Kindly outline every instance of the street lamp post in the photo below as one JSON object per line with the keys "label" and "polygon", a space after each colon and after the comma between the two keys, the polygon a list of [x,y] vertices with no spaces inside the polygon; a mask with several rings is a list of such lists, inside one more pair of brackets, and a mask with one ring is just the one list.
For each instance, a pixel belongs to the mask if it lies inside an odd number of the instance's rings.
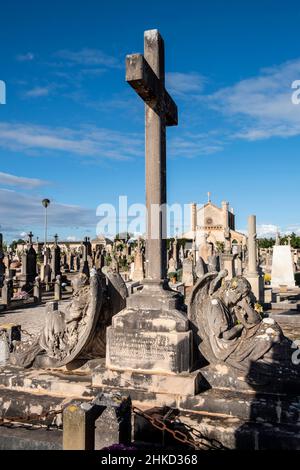
{"label": "street lamp post", "polygon": [[44,265],[47,265],[48,263],[49,255],[47,247],[47,228],[48,223],[47,216],[47,209],[50,203],[50,200],[48,199],[43,199],[42,202],[43,207],[44,205],[45,211],[44,232]]}
{"label": "street lamp post", "polygon": [[43,199],[42,202],[43,207],[44,205],[45,211],[45,215],[44,232],[44,248],[46,251],[47,243],[47,222],[48,224],[47,215],[47,209],[50,203],[50,200],[48,199]]}

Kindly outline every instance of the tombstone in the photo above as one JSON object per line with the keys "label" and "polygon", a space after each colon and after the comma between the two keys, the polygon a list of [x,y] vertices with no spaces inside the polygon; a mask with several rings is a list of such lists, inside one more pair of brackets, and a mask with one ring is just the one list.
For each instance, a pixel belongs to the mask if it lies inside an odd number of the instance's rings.
{"label": "tombstone", "polygon": [[6,267],[4,263],[4,254],[0,252],[0,288],[4,287],[3,286],[4,279],[5,275]]}
{"label": "tombstone", "polygon": [[9,278],[7,279],[5,279],[3,285],[1,294],[1,298],[2,304],[7,306],[8,307],[13,296],[13,280]]}
{"label": "tombstone", "polygon": [[[138,54],[126,56],[126,80],[145,102],[146,160],[146,194],[147,216],[146,260],[148,265],[147,278],[143,280],[143,288],[126,298],[126,308],[112,318],[112,326],[107,328],[106,364],[108,377],[115,368],[128,377],[128,370],[134,371],[134,377],[140,374],[140,379],[144,381],[145,373],[156,377],[155,381],[157,390],[160,390],[166,377],[170,374],[175,374],[190,370],[191,360],[191,333],[186,317],[181,309],[182,299],[178,293],[168,289],[166,247],[166,126],[177,125],[177,107],[164,87],[164,49],[163,40],[157,30],[145,31],[144,40],[144,55]],[[124,375],[124,384],[128,386]]]}
{"label": "tombstone", "polygon": [[54,283],[57,277],[57,276],[61,274],[61,265],[60,267],[61,261],[61,253],[60,246],[59,248],[57,241],[58,241],[58,237],[56,234],[54,237],[55,241],[53,246],[51,250],[51,273],[52,279],[50,280]]}
{"label": "tombstone", "polygon": [[59,301],[62,299],[62,290],[61,275],[57,275],[55,280],[54,287],[54,300]]}
{"label": "tombstone", "polygon": [[0,330],[0,367],[5,366],[7,363],[9,359],[10,355],[9,345],[7,335],[5,330],[1,329]]}
{"label": "tombstone", "polygon": [[182,244],[180,247],[179,254],[179,258],[181,267],[182,267],[184,258],[184,250]]}
{"label": "tombstone", "polygon": [[80,261],[80,256],[78,253],[75,258],[75,268],[77,272],[80,271],[80,265],[81,259]]}
{"label": "tombstone", "polygon": [[64,269],[65,270],[69,270],[68,257],[67,253],[63,252],[65,253],[62,253],[61,259],[61,263]]}
{"label": "tombstone", "polygon": [[96,270],[99,270],[103,268],[105,263],[104,256],[102,250],[100,246],[97,246],[97,248],[95,254],[94,261],[94,265]]}
{"label": "tombstone", "polygon": [[209,236],[208,234],[204,234],[203,240],[202,241],[199,245],[198,252],[199,250],[199,257],[201,257],[206,263],[211,249],[211,245],[207,240]]}
{"label": "tombstone", "polygon": [[35,280],[33,292],[34,301],[37,303],[40,303],[42,299],[42,295],[41,280],[39,276],[37,276]]}
{"label": "tombstone", "polygon": [[174,261],[175,265],[175,271],[177,270],[178,266],[178,243],[177,236],[176,236],[172,245],[173,250],[172,251],[172,257]]}
{"label": "tombstone", "polygon": [[276,288],[280,288],[280,286],[285,286],[289,288],[294,288],[296,284],[295,283],[294,268],[291,250],[291,247],[288,245],[275,245],[273,248],[272,271],[271,274],[271,286]]}
{"label": "tombstone", "polygon": [[22,269],[20,279],[19,277],[20,282],[20,286],[21,290],[30,290],[33,286],[35,279],[37,275],[37,257],[35,249],[33,247],[33,243],[32,241],[33,235],[31,231],[28,235],[28,239],[29,238],[27,247],[24,251],[22,255]]}
{"label": "tombstone", "polygon": [[81,272],[87,276],[89,279],[90,275],[90,271],[88,259],[89,253],[89,241],[88,237],[85,237],[83,244],[83,265],[82,270]]}
{"label": "tombstone", "polygon": [[168,263],[168,276],[171,273],[176,273],[177,264],[174,259],[175,258],[170,258],[169,262]]}
{"label": "tombstone", "polygon": [[237,276],[241,276],[243,274],[242,259],[242,249],[241,245],[239,245],[234,248],[236,248],[236,252],[234,262],[234,266],[235,272]]}
{"label": "tombstone", "polygon": [[71,405],[65,407],[63,413],[63,450],[98,450],[111,447],[115,445],[125,449],[131,444],[131,417],[131,398],[126,396],[123,397],[119,394],[101,393],[91,402],[84,402],[82,403],[74,401]]}
{"label": "tombstone", "polygon": [[194,238],[193,240],[191,252],[191,257],[193,261],[194,266],[196,265],[197,259],[197,254],[198,250],[197,252],[196,240]]}
{"label": "tombstone", "polygon": [[12,324],[1,325],[0,328],[0,366],[5,366],[9,359],[10,354],[13,350],[15,342],[21,341],[21,326],[16,324]]}
{"label": "tombstone", "polygon": [[227,251],[228,252],[221,253],[221,256],[220,254],[222,268],[223,270],[227,270],[228,272],[227,279],[229,280],[236,276],[235,267],[235,255]]}
{"label": "tombstone", "polygon": [[74,271],[75,269],[75,255],[73,251],[70,252],[69,261],[69,267],[70,271]]}
{"label": "tombstone", "polygon": [[3,243],[3,236],[1,232],[0,234],[0,288],[2,288],[5,275],[6,267],[5,263],[4,262]]}
{"label": "tombstone", "polygon": [[[47,276],[49,273],[49,268],[51,269],[49,262],[50,261],[51,253],[50,248],[46,246],[44,246],[43,249],[43,263],[41,267],[40,273],[41,281],[45,282],[45,274],[47,270]],[[46,282],[50,282],[52,280],[50,279]]]}
{"label": "tombstone", "polygon": [[134,264],[133,271],[131,279],[135,282],[141,281],[143,280],[145,276],[144,267],[144,260],[143,253],[141,247],[141,242],[139,238],[134,258]]}
{"label": "tombstone", "polygon": [[50,289],[50,285],[52,277],[52,273],[51,266],[48,264],[47,263],[44,267],[44,282],[46,286],[46,291],[48,292]]}
{"label": "tombstone", "polygon": [[9,270],[11,262],[11,255],[8,253],[7,253],[4,255],[3,262],[7,270]]}

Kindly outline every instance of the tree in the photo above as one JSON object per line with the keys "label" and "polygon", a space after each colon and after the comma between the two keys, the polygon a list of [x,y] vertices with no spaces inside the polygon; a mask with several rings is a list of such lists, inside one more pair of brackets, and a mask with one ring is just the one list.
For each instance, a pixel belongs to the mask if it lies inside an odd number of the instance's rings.
{"label": "tree", "polygon": [[115,240],[125,240],[126,242],[135,235],[131,234],[133,233],[126,232],[122,232],[124,233],[117,233],[115,236]]}
{"label": "tree", "polygon": [[18,244],[24,244],[26,243],[24,239],[20,239],[16,240],[13,240],[13,241],[11,245],[11,246],[14,252],[16,249]]}
{"label": "tree", "polygon": [[275,240],[272,238],[259,238],[258,240],[258,244],[259,248],[265,248],[265,249],[273,247],[275,244]]}

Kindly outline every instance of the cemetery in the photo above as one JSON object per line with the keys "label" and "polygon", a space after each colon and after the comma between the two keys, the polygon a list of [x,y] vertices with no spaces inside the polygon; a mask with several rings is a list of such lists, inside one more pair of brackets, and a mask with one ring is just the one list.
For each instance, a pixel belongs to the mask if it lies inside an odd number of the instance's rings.
{"label": "cemetery", "polygon": [[[111,240],[101,233],[95,238],[86,236],[81,240],[65,240],[56,234],[50,239],[38,240],[31,230],[16,244],[4,244],[5,232],[0,235],[0,449],[63,450],[99,450],[120,444],[126,449],[235,450],[300,450],[300,249],[293,246],[292,238],[279,233],[270,248],[262,248],[258,235],[255,203],[245,223],[247,231],[236,229],[235,213],[225,198],[220,206],[212,202],[211,192],[205,205],[191,204],[190,228],[173,236],[167,235],[166,222],[167,187],[167,128],[180,125],[177,106],[166,86],[164,38],[157,29],[144,31],[144,53],[126,55],[126,80],[130,93],[145,104],[145,150],[146,234],[118,234]],[[44,198],[43,205],[46,211],[51,209],[52,201]]]}

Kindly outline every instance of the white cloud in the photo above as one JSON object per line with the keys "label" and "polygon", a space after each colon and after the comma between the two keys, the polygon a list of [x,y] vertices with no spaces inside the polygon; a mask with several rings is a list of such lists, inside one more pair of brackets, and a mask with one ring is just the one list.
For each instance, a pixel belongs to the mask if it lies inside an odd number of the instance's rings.
{"label": "white cloud", "polygon": [[300,224],[293,224],[295,225],[288,226],[286,230],[288,230],[284,233],[289,234],[294,233],[299,236],[300,236]]}
{"label": "white cloud", "polygon": [[28,52],[24,54],[21,54],[17,55],[16,59],[21,62],[30,61],[34,60],[35,56],[32,52]]}
{"label": "white cloud", "polygon": [[300,105],[296,105],[292,103],[292,95],[293,91],[291,87],[293,81],[300,77],[300,59],[296,59],[261,71],[257,77],[249,78],[241,81],[232,86],[225,88],[219,90],[212,95],[208,97],[208,103],[214,109],[223,112],[227,117],[233,118],[233,122],[238,128],[233,134],[234,138],[253,140],[265,139],[276,136],[283,137],[295,136],[300,134]]}
{"label": "white cloud", "polygon": [[[0,123],[0,147],[13,151],[29,152],[33,151],[42,154],[51,151],[57,151],[79,156],[83,158],[91,157],[94,161],[100,159],[125,160],[142,157],[144,153],[144,133],[123,133],[109,129],[99,128],[92,126],[83,126],[77,129],[65,128],[55,128],[26,124],[20,124]],[[223,143],[214,130],[206,133],[183,132],[179,135],[170,138],[168,144],[168,154],[173,157],[193,158],[199,156],[212,154],[223,150]]]}
{"label": "white cloud", "polygon": [[206,81],[205,77],[204,77],[198,73],[194,72],[185,73],[177,72],[166,73],[166,86],[170,94],[179,95],[181,96],[193,93],[198,93],[202,92],[204,85]]}
{"label": "white cloud", "polygon": [[[44,209],[41,203],[41,198],[33,197],[17,191],[7,190],[0,188],[0,220],[3,221],[1,225],[1,231],[12,238],[19,237],[21,232],[26,235],[30,230],[34,230],[35,228],[42,229],[44,222]],[[91,209],[79,206],[60,203],[52,200],[48,210],[48,221],[49,227],[76,229],[81,228],[86,231],[86,229],[96,227],[97,222],[96,211]]]}
{"label": "white cloud", "polygon": [[19,176],[13,175],[8,173],[0,172],[0,184],[2,184],[12,186],[17,186],[25,188],[34,188],[39,187],[43,185],[48,184],[48,182],[44,180],[34,178],[30,178]]}
{"label": "white cloud", "polygon": [[275,225],[271,224],[261,224],[257,226],[257,233],[258,237],[262,238],[267,237],[265,238],[275,237],[277,232],[280,231],[280,228]]}
{"label": "white cloud", "polygon": [[49,87],[42,87],[37,86],[25,92],[25,96],[28,97],[41,97],[48,96],[52,90],[52,87],[48,86]]}
{"label": "white cloud", "polygon": [[221,140],[217,138],[214,132],[200,133],[185,132],[180,136],[171,138],[168,147],[168,154],[173,157],[177,157],[192,158],[205,155],[208,155],[219,152],[223,150],[223,144]]}
{"label": "white cloud", "polygon": [[14,151],[36,151],[41,153],[47,151],[56,151],[65,152],[83,157],[90,157],[102,159],[126,160],[132,158],[141,156],[143,153],[143,136],[132,133],[123,133],[107,129],[90,126],[85,126],[78,129],[62,128],[55,128],[26,124],[0,123],[0,147]]}
{"label": "white cloud", "polygon": [[67,236],[67,241],[76,241],[76,237],[74,236]]}
{"label": "white cloud", "polygon": [[106,68],[112,68],[119,67],[120,65],[119,61],[114,57],[105,53],[98,49],[93,49],[86,48],[76,51],[66,50],[62,50],[58,51],[54,54],[56,58],[62,59],[67,62],[70,66],[74,65],[93,66],[102,66]]}

